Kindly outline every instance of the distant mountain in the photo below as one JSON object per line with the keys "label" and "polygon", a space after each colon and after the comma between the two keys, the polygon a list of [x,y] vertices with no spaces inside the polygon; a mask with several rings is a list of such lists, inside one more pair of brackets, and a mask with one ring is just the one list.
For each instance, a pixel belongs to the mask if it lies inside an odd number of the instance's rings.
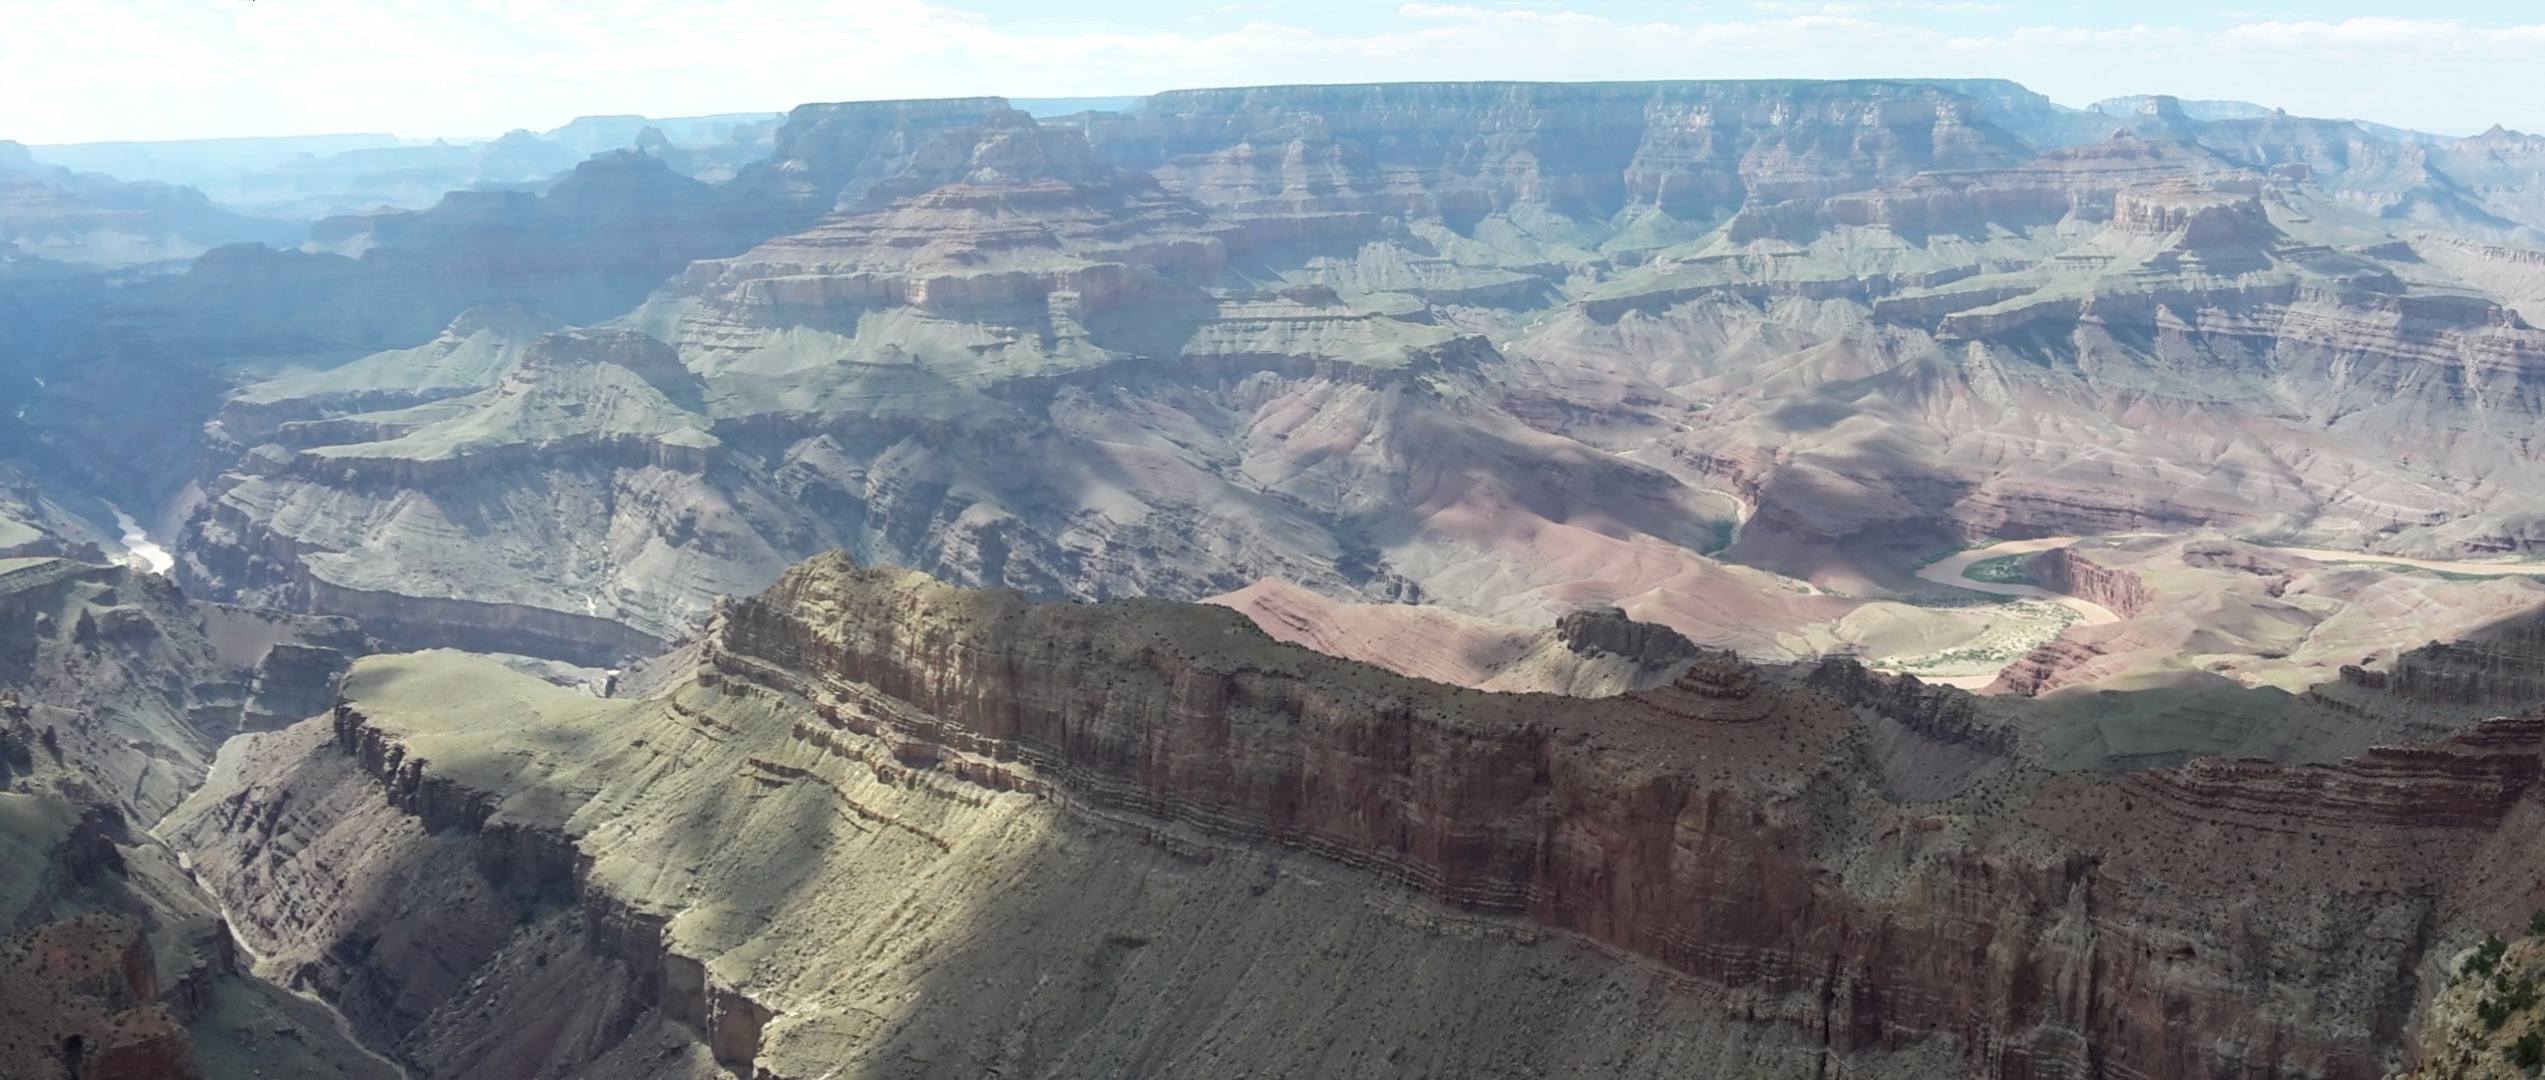
{"label": "distant mountain", "polygon": [[1118,112],[1136,108],[1147,99],[1139,96],[1118,96],[1114,97],[1025,98],[1010,99],[1011,106],[1037,118],[1065,116],[1086,112]]}
{"label": "distant mountain", "polygon": [[431,205],[447,192],[465,190],[542,190],[594,154],[641,147],[682,174],[707,181],[727,180],[740,166],[767,153],[777,114],[727,114],[655,120],[632,115],[584,117],[543,133],[519,130],[489,139],[416,141],[369,134],[273,138],[67,144],[28,148],[34,161],[113,174],[127,180],[151,180],[194,187],[222,206],[247,214],[303,221],[383,209],[416,209]]}
{"label": "distant mountain", "polygon": [[[2126,95],[2095,102],[2086,110],[2117,118],[2129,118],[2153,109],[2158,101],[2169,101],[2190,119],[2201,121],[2254,120],[2287,115],[2286,110],[2243,101],[2183,99],[2162,95]],[[2451,141],[2454,137],[2401,128],[2355,119],[2347,121],[2381,138],[2407,142],[2441,143]]]}
{"label": "distant mountain", "polygon": [[[2315,540],[2445,554],[2540,545],[2520,433],[2545,410],[2424,374],[2435,355],[2545,356],[2519,309],[2545,295],[2517,253],[2540,182],[2521,137],[2499,132],[2482,152],[2387,141],[2352,123],[2267,115],[2205,121],[2163,98],[2128,119],[2062,108],[2011,83],[1858,82],[1404,84],[1198,90],[1040,122],[993,99],[803,106],[768,155],[719,186],[685,180],[643,154],[596,159],[549,194],[469,193],[425,210],[343,219],[319,234],[353,264],[282,255],[216,260],[154,289],[162,326],[225,324],[187,311],[215,296],[287,296],[303,327],[380,327],[339,347],[413,348],[466,308],[506,303],[653,337],[699,381],[663,405],[711,442],[671,444],[540,404],[561,373],[524,381],[501,365],[393,410],[340,386],[298,404],[279,392],[224,420],[211,455],[242,455],[214,484],[181,572],[207,594],[302,606],[404,589],[610,621],[595,647],[673,637],[712,601],[825,547],[1051,597],[1213,596],[1273,575],[1347,599],[1422,601],[1526,623],[1597,598],[1711,644],[1770,654],[1843,644],[1891,656],[1977,633],[1968,616],[1885,606],[1920,557],[1979,537],[2266,526]],[[238,356],[278,325],[231,329],[186,351]],[[536,486],[591,514],[479,505]],[[501,526],[459,531],[413,516],[419,500]],[[587,350],[551,345],[549,371],[585,372]],[[384,523],[353,539],[316,510]],[[428,632],[414,640],[465,642],[468,617]],[[530,338],[470,346],[491,356],[523,355]],[[1775,573],[1833,592],[1782,591]]]}
{"label": "distant mountain", "polygon": [[197,187],[219,184],[224,178],[272,168],[304,155],[321,157],[353,150],[409,145],[407,141],[386,133],[153,141],[128,141],[35,145],[27,148],[37,161],[78,171],[103,173],[129,180],[150,180]]}
{"label": "distant mountain", "polygon": [[[476,143],[348,148],[256,172],[293,211],[391,195],[282,238],[115,266],[112,241],[237,219],[188,189],[72,172],[0,145],[0,519],[0,663],[39,704],[0,696],[0,844],[50,861],[33,894],[107,874],[184,893],[149,843],[79,844],[23,795],[114,809],[223,896],[195,926],[342,1007],[347,1028],[422,1075],[1414,1075],[2385,1076],[2409,1064],[2414,1025],[2501,1001],[2444,981],[2463,951],[2545,898],[2545,773],[2545,138],[2497,129],[2461,140],[2164,96],[2079,111],[2002,80],[1447,82],[1194,89],[1101,107],[982,98],[806,104],[775,120],[601,117]],[[111,542],[150,556],[171,547],[170,579],[94,565]],[[367,660],[352,653],[431,646],[509,654]],[[229,1035],[312,1044],[214,1010]],[[232,730],[310,718],[212,750]]]}
{"label": "distant mountain", "polygon": [[294,243],[298,229],[282,222],[251,217],[222,209],[194,189],[153,181],[131,181],[44,164],[25,146],[0,140],[0,243],[14,244],[21,253],[63,263],[108,267],[186,259],[226,244],[248,241]]}
{"label": "distant mountain", "polygon": [[[611,116],[466,149],[480,163],[564,155],[629,133],[647,145],[586,159],[553,188],[455,192],[426,207],[328,218],[305,245],[218,249],[181,275],[131,280],[76,304],[19,302],[27,438],[22,451],[122,492],[197,478],[210,498],[180,571],[205,594],[324,609],[355,591],[522,605],[608,624],[565,652],[674,637],[712,600],[832,545],[974,583],[1070,597],[1219,595],[1273,575],[1351,601],[1427,600],[1484,618],[1535,621],[1598,599],[1712,644],[1773,655],[1842,646],[1895,657],[1973,635],[1986,619],[1890,604],[1921,557],[1977,538],[2123,530],[2248,529],[2436,555],[2545,546],[2545,490],[2527,485],[2525,425],[2545,420],[2487,366],[2438,379],[2435,356],[2545,357],[2525,312],[2544,305],[2545,142],[2505,131],[2440,145],[2386,139],[2355,123],[2243,110],[2217,120],[2158,96],[2127,117],[2064,108],[2012,82],[1394,83],[1196,90],[1039,120],[994,98],[801,106],[724,182],[683,176],[660,126]],[[699,380],[662,400],[713,443],[648,449],[640,491],[621,470],[658,438],[543,405],[558,373],[516,386],[517,361],[562,324],[645,334]],[[544,485],[563,501],[477,513],[528,555],[489,563],[488,532],[442,528],[411,515]],[[429,394],[392,369],[441,336],[470,345]],[[253,385],[270,369],[346,371],[322,391]],[[557,345],[542,370],[589,375],[588,350]],[[408,515],[355,537],[328,520]]]}

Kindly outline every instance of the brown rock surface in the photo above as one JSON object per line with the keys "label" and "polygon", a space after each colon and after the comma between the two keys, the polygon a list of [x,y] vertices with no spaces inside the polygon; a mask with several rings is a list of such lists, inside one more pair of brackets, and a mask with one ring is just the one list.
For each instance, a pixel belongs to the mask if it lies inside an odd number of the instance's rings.
{"label": "brown rock surface", "polygon": [[[1050,597],[1203,599],[1273,576],[1342,602],[1423,602],[1533,630],[1581,607],[1616,606],[1706,645],[1788,660],[1845,650],[1931,674],[1980,679],[1973,656],[2028,652],[2052,631],[2026,610],[1892,605],[1918,559],[1983,538],[2208,528],[2429,555],[2520,550],[2536,525],[2530,378],[2545,345],[2516,309],[2545,285],[2510,237],[2471,218],[2385,216],[2453,165],[2348,124],[2279,118],[2209,123],[2165,107],[2086,139],[2044,102],[2003,83],[1455,84],[1214,90],[1161,95],[1135,110],[1037,122],[991,99],[806,106],[776,135],[774,156],[710,190],[634,159],[601,161],[491,230],[461,202],[388,231],[363,264],[448,266],[502,240],[527,279],[399,312],[440,324],[466,303],[524,302],[652,335],[698,380],[692,413],[717,449],[649,457],[565,424],[535,464],[455,476],[417,437],[505,423],[523,395],[493,392],[529,343],[481,332],[246,391],[213,432],[206,505],[183,544],[187,584],[207,594],[366,615],[405,644],[488,644],[389,622],[411,600],[437,625],[499,624],[504,647],[601,664],[692,631],[713,594],[749,592],[820,549]],[[221,294],[224,273],[292,275],[291,258],[235,255],[168,287]],[[2067,640],[2066,669],[2144,668],[2134,644]],[[649,214],[679,227],[653,240],[614,231]],[[549,250],[587,232],[608,242],[595,252]]]}
{"label": "brown rock surface", "polygon": [[1235,608],[1275,639],[1330,655],[1373,664],[1411,677],[1486,690],[1604,696],[1669,682],[1698,652],[1697,647],[1664,625],[1635,622],[1617,609],[1587,609],[1562,615],[1552,629],[1534,632],[1429,606],[1340,603],[1273,578],[1205,602]]}
{"label": "brown rock surface", "polygon": [[2524,673],[2537,645],[2532,624],[2545,601],[2545,587],[2520,564],[2465,563],[2453,571],[2367,561],[2341,561],[2325,551],[2306,555],[2214,536],[2117,538],[2061,548],[2028,561],[2027,570],[2047,588],[2101,602],[2125,618],[2107,625],[2074,627],[2007,668],[1997,688],[2030,696],[2083,686],[2127,687],[2189,671],[2213,673],[2249,685],[2299,691],[2343,677],[2344,667],[2379,673],[2379,688],[2409,684],[2405,696],[2429,706],[2518,711],[2545,699]]}
{"label": "brown rock surface", "polygon": [[2034,582],[2053,592],[2081,598],[2101,605],[2125,619],[2145,614],[2156,602],[2155,594],[2134,573],[2102,566],[2082,556],[2071,546],[2046,552],[2025,561],[2024,570]]}
{"label": "brown rock surface", "polygon": [[[2118,136],[2080,138],[2002,85],[1868,82],[1260,88],[1161,95],[1137,110],[1040,124],[991,100],[808,106],[730,184],[701,184],[638,152],[596,158],[544,195],[486,191],[332,227],[340,255],[241,247],[57,306],[58,265],[6,256],[9,348],[30,375],[7,452],[133,505],[203,482],[180,573],[198,593],[364,617],[399,644],[497,646],[603,666],[658,647],[820,549],[1075,601],[1225,595],[1277,634],[1444,682],[1615,695],[1599,702],[1474,696],[1274,651],[1226,615],[1148,606],[1044,609],[826,565],[735,611],[703,647],[715,670],[657,707],[505,699],[555,722],[536,737],[413,700],[478,682],[374,663],[379,709],[251,740],[188,825],[274,973],[339,997],[362,1029],[434,1070],[510,1060],[627,1074],[659,1047],[690,1065],[924,1059],[971,1071],[1207,1071],[1253,1052],[1373,1073],[1409,1054],[1438,1071],[2263,1071],[2345,1076],[2392,1064],[2435,955],[2533,884],[2465,876],[2444,858],[2519,860],[2529,798],[2514,724],[2429,750],[2364,752],[2536,701],[2536,584],[2405,574],[2271,552],[2195,530],[2442,556],[2525,552],[2543,538],[2539,395],[2537,141],[2507,133],[2409,147],[2354,125],[2271,116],[2211,124],[2160,98]],[[297,646],[225,609],[93,568],[42,560],[2,568],[29,690],[0,740],[9,778],[58,802],[156,818],[200,775],[219,731],[287,722],[358,643]],[[1312,921],[1341,936],[1282,970],[1305,978],[1357,946],[1370,1005],[1441,993],[1421,932],[1476,926],[1469,970],[1618,987],[1573,1021],[1620,1034],[1563,1048],[1527,1036],[1571,999],[1516,990],[1435,1049],[1356,1019],[1272,1033],[1243,1019],[1286,1002],[1151,959],[1264,954]],[[2035,576],[2126,618],[2068,630],[1909,576],[1934,551],[1989,539],[2145,530],[2173,537],[2047,555]],[[2039,699],[1987,705],[1845,662],[1757,670],[1697,644],[1787,661],[1838,651],[1941,675],[2027,653],[2001,686]],[[1061,974],[941,1018],[1014,1017],[1010,1041],[982,1051],[900,1008],[994,980],[1000,954]],[[2300,896],[2133,846],[2181,834],[2304,882]],[[2364,862],[2355,877],[2291,840],[2301,830]],[[803,836],[879,851],[871,865],[802,851]],[[2107,784],[2043,771],[2183,767]],[[2201,750],[2313,763],[2183,765]],[[76,893],[48,868],[28,911]],[[1108,929],[1093,897],[1148,921]],[[221,386],[275,372],[217,411]],[[1260,893],[1229,864],[1275,866]]]}
{"label": "brown rock surface", "polygon": [[[2413,1013],[2447,952],[2545,896],[2532,851],[2545,720],[2495,721],[2441,744],[2311,767],[2216,761],[2107,781],[2007,769],[1943,801],[1907,805],[1882,791],[1883,730],[1840,702],[1879,698],[1929,731],[1986,741],[1986,730],[1926,708],[1913,681],[1793,683],[1730,661],[1704,660],[1668,687],[1595,702],[1453,690],[1272,643],[1231,612],[1146,601],[1040,605],[823,557],[720,616],[696,679],[656,701],[595,703],[449,656],[363,662],[333,723],[245,739],[173,828],[270,958],[379,1011],[349,1010],[433,1075],[461,1075],[541,1001],[533,952],[602,989],[535,1052],[570,1072],[657,1013],[700,1030],[711,1053],[783,1077],[909,1056],[1012,1074],[1187,1071],[1235,1062],[1324,1060],[1332,1071],[1582,1069],[1642,1074],[1698,1068],[1799,1076],[1842,1062],[1877,1073],[2026,1076],[2085,1071],[2380,1076],[2404,1062]],[[1462,1022],[1286,1018],[1280,1031],[1229,1024],[1285,985],[1418,1002],[1455,955]],[[1603,1010],[1483,1039],[1464,1025],[1585,1007],[1584,977],[1620,1008],[1678,1016],[1677,1040]],[[1262,951],[1296,917],[1330,920],[1307,950]],[[990,977],[1024,955],[1067,973],[1056,983]],[[1495,982],[1515,963],[1550,972],[1552,984]],[[1259,972],[1236,985],[1205,974],[1226,964]],[[1337,910],[1313,889],[1361,898]]]}
{"label": "brown rock surface", "polygon": [[194,1058],[187,1032],[160,1000],[142,928],[135,920],[95,917],[51,923],[0,940],[0,1070],[10,1077],[38,1080],[196,1080],[204,1075]]}

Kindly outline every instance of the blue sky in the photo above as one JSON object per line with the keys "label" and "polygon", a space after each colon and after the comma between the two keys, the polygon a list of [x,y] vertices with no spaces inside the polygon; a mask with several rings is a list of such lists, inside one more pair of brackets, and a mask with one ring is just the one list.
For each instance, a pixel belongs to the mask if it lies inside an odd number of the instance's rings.
{"label": "blue sky", "polygon": [[2314,115],[2352,116],[2453,134],[2495,124],[2545,131],[2545,3],[2340,3],[2228,6],[2147,0],[2124,4],[2011,2],[1737,2],[1669,0],[1168,3],[1163,0],[726,0],[113,0],[97,3],[0,1],[0,137],[36,142],[378,131],[410,136],[490,134],[604,112],[668,116],[780,109],[806,101],[992,93],[1020,96],[1118,95],[1190,86],[1423,79],[1595,79],[1990,76],[2015,79],[2070,105],[2142,91],[2249,100]]}

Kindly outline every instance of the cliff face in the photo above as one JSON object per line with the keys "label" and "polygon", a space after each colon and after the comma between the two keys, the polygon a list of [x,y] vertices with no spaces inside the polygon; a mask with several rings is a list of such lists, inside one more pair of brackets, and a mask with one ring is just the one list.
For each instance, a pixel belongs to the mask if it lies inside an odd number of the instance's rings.
{"label": "cliff face", "polygon": [[343,622],[189,601],[162,578],[139,569],[30,555],[0,564],[0,831],[0,1001],[0,1075],[64,1080],[245,1075],[250,1069],[297,1080],[392,1075],[339,1035],[320,1009],[243,973],[219,908],[147,829],[199,783],[219,742],[244,727],[293,722],[325,708],[349,657],[365,650],[364,637]]}
{"label": "cliff face", "polygon": [[[2339,126],[2073,117],[2008,84],[1860,81],[1555,85],[1478,83],[1203,90],[1160,95],[1136,109],[1039,122],[992,99],[807,105],[787,118],[767,159],[707,185],[640,154],[594,159],[545,194],[475,192],[433,209],[340,223],[343,256],[232,248],[83,317],[28,414],[38,452],[105,460],[120,484],[160,492],[194,481],[210,496],[181,545],[188,586],[209,595],[377,615],[414,600],[429,614],[384,628],[403,645],[490,644],[601,664],[691,631],[713,595],[760,589],[792,562],[828,548],[1051,598],[1213,597],[1274,576],[1341,602],[1424,602],[1534,630],[1578,608],[1613,605],[1706,645],[1786,660],[1851,648],[1882,662],[1982,647],[1992,614],[1882,605],[1921,557],[1980,538],[2219,528],[2428,554],[2513,551],[2536,540],[2539,335],[2517,312],[2545,287],[2514,243],[2370,216],[2360,195],[2402,166]],[[561,318],[641,332],[669,348],[686,390],[647,404],[704,437],[671,442],[525,387],[519,360]],[[226,377],[154,378],[157,356],[297,357],[313,370],[242,389],[191,446]],[[505,628],[479,639],[453,629],[473,618]]]}
{"label": "cliff face", "polygon": [[2545,1058],[2545,1017],[2538,1014],[2537,978],[2541,974],[2539,932],[2545,929],[2545,920],[2532,920],[2525,932],[2511,941],[2496,935],[2451,959],[2445,988],[2431,1003],[2419,1043],[2421,1063],[2405,1080],[2434,1080],[2439,1077],[2458,1077],[2467,1080],[2512,1080],[2530,1075]]}
{"label": "cliff face", "polygon": [[[2088,1060],[2163,1075],[2221,1068],[2219,1032],[2272,1030],[2229,1058],[2310,1075],[2376,1075],[2402,1025],[2411,974],[2444,912],[2421,905],[2373,976],[2317,970],[2281,989],[2230,990],[2235,963],[2146,965],[2135,953],[2151,940],[2223,933],[2215,914],[2159,900],[2168,888],[2246,892],[2178,855],[2143,860],[2132,837],[2187,817],[2254,851],[2232,867],[2279,866],[2296,854],[2281,821],[2300,816],[2311,830],[2377,834],[2380,850],[2408,850],[2385,834],[2407,832],[2448,850],[2518,842],[2505,826],[2531,795],[2543,723],[2493,725],[2441,751],[2373,755],[2336,770],[2206,766],[2094,790],[2044,789],[2015,820],[1931,821],[1946,837],[1877,840],[1860,831],[1895,815],[1842,782],[1806,780],[1780,798],[1733,779],[1732,769],[1796,776],[1817,739],[1847,740],[1824,700],[1777,696],[1746,675],[1700,665],[1672,686],[1558,720],[1515,700],[1361,696],[1341,673],[1296,681],[1144,639],[1106,611],[1018,608],[993,596],[961,601],[964,617],[916,625],[905,617],[941,586],[816,564],[730,611],[715,654],[719,669],[846,701],[862,687],[915,707],[924,720],[890,732],[983,762],[1015,757],[1104,803],[1371,866],[1456,908],[1521,914],[1735,992],[1774,1000],[1819,994],[1827,1007],[1816,1033],[1842,1054],[1955,1033],[1985,1075],[2083,1068]],[[2337,1031],[2278,1014],[2281,993],[2348,995],[2385,1014],[2361,1031]],[[1830,847],[1899,867],[1886,888],[1810,870]],[[2368,873],[2358,886],[2382,894],[2399,877],[2428,887],[2453,866],[2438,857]],[[2246,919],[2320,921],[2310,905],[2250,895]],[[1979,891],[1949,912],[1902,901],[1949,880]],[[2143,1003],[2188,999],[2191,1023],[2155,1023]],[[1803,817],[1800,805],[1829,806],[1844,826]],[[2375,904],[2376,919],[2402,918],[2394,904]],[[1970,877],[2002,859],[2004,878]],[[1701,745],[1700,762],[1671,763]],[[2125,809],[2102,821],[2088,807]]]}
{"label": "cliff face", "polygon": [[2027,155],[2015,138],[1979,120],[1979,103],[1938,86],[1875,82],[1618,84],[1435,83],[1376,86],[1314,86],[1188,91],[1156,95],[1135,114],[1097,117],[1088,123],[1090,137],[1127,166],[1156,172],[1169,187],[1211,205],[1249,213],[1377,212],[1405,217],[1473,218],[1530,202],[1607,215],[1631,206],[1696,220],[1718,217],[1752,199],[1848,191],[1924,171],[2009,164]]}
{"label": "cliff face", "polygon": [[870,188],[904,168],[928,140],[940,134],[972,127],[1007,108],[1004,98],[974,98],[802,105],[791,111],[776,130],[769,156],[739,169],[732,187],[738,196],[777,201],[810,211],[816,217],[835,208],[862,204]]}
{"label": "cliff face", "polygon": [[[1271,931],[1291,873],[1337,875],[1370,904],[1493,939],[1569,941],[1567,966],[1624,957],[1668,976],[1660,992],[1705,1051],[1667,1054],[1629,1025],[1575,1046],[1633,1074],[1693,1065],[1797,1076],[1835,1064],[1989,1077],[2084,1073],[2380,1076],[2398,1065],[2438,958],[2545,894],[2530,868],[2545,721],[2496,721],[2444,743],[2316,767],[2219,762],[2107,781],[2002,771],[1915,806],[1883,791],[1884,730],[1846,706],[1858,702],[1935,740],[1988,741],[1987,727],[1934,705],[1921,688],[1828,669],[1800,682],[1702,656],[1669,686],[1596,702],[1454,690],[1270,643],[1232,612],[1145,601],[1042,605],[822,557],[721,614],[694,680],[657,702],[580,704],[432,656],[366,664],[329,727],[258,737],[173,827],[261,949],[365,1007],[348,1009],[434,1075],[461,1075],[509,1020],[470,1017],[532,1006],[509,956],[576,935],[618,1018],[576,1027],[642,1039],[656,1016],[694,1028],[696,1052],[796,1077],[918,1047],[953,1052],[925,1012],[856,1019],[879,996],[918,994],[961,1031],[977,1009],[1014,1009],[1004,1050],[974,1029],[953,1061],[1039,1075],[1096,1068],[1170,1072],[1198,1051],[1151,1040],[1217,1023],[1246,998],[1181,966]],[[971,947],[922,947],[905,966],[872,966],[924,895],[929,927],[998,953],[1023,934],[1106,933],[1087,990],[969,982]],[[1426,1062],[1553,1064],[1554,1044],[1506,1035]],[[1312,1025],[1309,1035],[1366,1071],[1393,1033]],[[1086,876],[1164,860],[1185,865],[1128,895]],[[1477,1016],[1543,1009],[1557,1000],[1519,986],[1488,991]],[[619,1051],[609,1040],[547,1045],[545,1061],[570,1070]],[[1154,915],[1160,906],[1220,911],[1221,932]],[[1364,929],[1363,959],[1395,963],[1395,933]],[[771,961],[809,934],[831,943],[819,959]],[[1395,969],[1365,991],[1417,992],[1422,976]],[[1338,955],[1298,971],[1320,988],[1341,980]],[[476,683],[516,704],[492,711],[460,690]],[[469,896],[433,921],[399,918]],[[1494,971],[1510,957],[1492,945],[1474,956]],[[449,885],[426,865],[474,867]],[[956,984],[997,1000],[954,1005]],[[1260,1031],[1228,1046],[1271,1051]]]}
{"label": "cliff face", "polygon": [[[837,545],[962,581],[1090,600],[1135,593],[1196,600],[1272,575],[1341,595],[1391,600],[1430,599],[1426,578],[1455,588],[1454,604],[1475,614],[1533,616],[1582,606],[1573,593],[1649,594],[1663,581],[1713,573],[1686,545],[1717,534],[1727,506],[1672,476],[1535,430],[1491,398],[1492,344],[1414,297],[1279,280],[1246,285],[1240,226],[1103,157],[1085,135],[996,110],[965,127],[918,137],[894,172],[836,217],[726,259],[698,260],[630,320],[678,353],[655,357],[663,401],[567,375],[624,365],[576,361],[534,380],[542,348],[491,322],[408,359],[449,368],[448,388],[406,408],[380,408],[333,377],[256,389],[214,432],[236,460],[205,485],[212,496],[186,533],[185,580],[213,595],[330,611],[388,614],[387,596],[502,614],[503,637],[412,633],[404,616],[380,625],[404,645],[487,643],[592,663],[693,628],[711,595],[758,589],[791,561]],[[1617,580],[1590,583],[1538,571],[1533,551],[1606,550]],[[1716,642],[1771,647],[1773,636],[1722,617]],[[1537,577],[1520,590],[1485,586],[1496,572]],[[1382,558],[1378,536],[1413,536]],[[361,362],[387,376],[390,355]]]}
{"label": "cliff face", "polygon": [[2071,548],[2062,547],[2025,560],[2024,571],[2040,586],[2056,593],[2078,597],[2104,606],[2123,618],[2135,617],[2146,612],[2156,601],[2155,593],[2133,573],[2100,565]]}
{"label": "cliff face", "polygon": [[2401,698],[2438,707],[2500,708],[2503,704],[2536,700],[2545,688],[2534,673],[2535,658],[2545,650],[2545,626],[2533,617],[2516,617],[2457,641],[2432,641],[2401,653],[2377,670],[2351,665],[2340,671],[2346,685],[2391,693]]}

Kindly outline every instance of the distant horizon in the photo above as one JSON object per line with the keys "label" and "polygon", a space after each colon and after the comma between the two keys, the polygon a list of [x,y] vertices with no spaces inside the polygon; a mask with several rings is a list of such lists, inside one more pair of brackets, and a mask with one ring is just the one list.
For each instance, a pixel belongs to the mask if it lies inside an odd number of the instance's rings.
{"label": "distant horizon", "polygon": [[746,0],[713,6],[662,0],[557,0],[445,10],[333,0],[224,0],[86,7],[0,0],[15,32],[0,47],[0,103],[0,137],[35,146],[387,132],[414,139],[557,127],[580,115],[694,116],[781,110],[806,102],[975,96],[994,78],[1011,98],[1139,97],[1166,88],[1433,81],[1636,81],[1774,78],[2007,78],[2066,104],[2157,92],[2186,99],[2236,101],[2442,134],[2469,135],[2495,126],[2545,131],[2545,25],[2529,5],[2438,0],[2410,7],[2345,0],[2224,12],[2182,0],[2103,5],[2008,2],[1669,2],[1641,0],[1367,4],[1328,0],[1195,6],[1155,0],[1092,0],[1064,18],[1029,0]]}
{"label": "distant horizon", "polygon": [[[1857,81],[1923,83],[2003,81],[2041,92],[2017,80],[1993,76],[1843,76],[1830,78],[1616,79],[1474,79],[1341,81],[1183,86],[1136,94],[1092,94],[1051,97],[994,93],[937,95],[921,98],[851,98],[798,102],[783,107],[672,115],[620,112],[585,113],[546,126],[516,125],[498,131],[409,135],[390,131],[309,131],[251,135],[186,136],[170,138],[74,140],[38,143],[0,133],[0,142],[16,142],[32,151],[73,147],[179,145],[194,143],[243,143],[333,139],[380,139],[411,146],[443,142],[460,145],[492,141],[517,132],[550,133],[590,120],[634,118],[653,123],[785,116],[795,108],[811,105],[903,100],[939,100],[968,97],[995,97],[1023,106],[1060,102],[1111,101],[1138,102],[1162,94],[1198,90],[1263,89],[1293,86],[1413,85],[1452,83],[1530,83],[1552,85],[1615,83],[1734,82],[1846,82]],[[2082,103],[2060,100],[2045,94],[2056,107],[2089,113],[2106,104],[2138,98],[2170,97],[2190,105],[2233,105],[2280,110],[2308,118],[2362,123],[2448,139],[2474,138],[2496,127],[2526,135],[2527,130],[2497,123],[2472,131],[2436,131],[2392,123],[2376,117],[2311,113],[2252,100],[2195,97],[2154,90],[2111,95]]]}

